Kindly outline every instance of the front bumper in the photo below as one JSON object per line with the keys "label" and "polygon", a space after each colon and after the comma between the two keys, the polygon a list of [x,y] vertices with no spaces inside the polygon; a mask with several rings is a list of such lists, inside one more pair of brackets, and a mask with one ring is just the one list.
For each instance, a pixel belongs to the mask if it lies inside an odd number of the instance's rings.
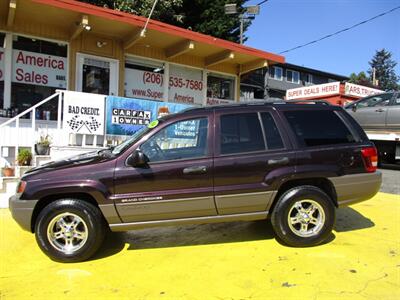
{"label": "front bumper", "polygon": [[382,182],[382,176],[381,172],[377,171],[373,173],[367,173],[355,174],[328,178],[333,184],[335,188],[337,196],[337,202],[339,207],[345,206],[367,200],[371,198],[377,194],[381,186]]}
{"label": "front bumper", "polygon": [[38,201],[39,200],[20,200],[18,196],[16,195],[15,195],[9,198],[9,208],[11,212],[12,216],[17,223],[25,230],[32,232],[31,223],[34,209]]}

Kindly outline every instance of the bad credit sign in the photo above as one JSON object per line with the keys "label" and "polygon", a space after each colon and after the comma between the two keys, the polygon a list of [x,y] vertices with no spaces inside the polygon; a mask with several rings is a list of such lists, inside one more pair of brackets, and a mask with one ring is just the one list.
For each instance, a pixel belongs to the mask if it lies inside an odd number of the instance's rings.
{"label": "bad credit sign", "polygon": [[67,63],[67,58],[63,57],[44,54],[13,49],[13,73],[12,80],[13,82],[37,85],[60,88],[66,88],[67,69],[66,71]]}
{"label": "bad credit sign", "polygon": [[365,97],[376,94],[383,93],[383,91],[376,89],[371,88],[355,84],[349,83],[345,83],[345,95],[353,96],[362,98]]}
{"label": "bad credit sign", "polygon": [[292,89],[287,90],[286,93],[286,98],[287,100],[307,98],[317,97],[324,96],[339,94],[340,86],[340,82],[334,82],[330,83],[318,85],[315,85],[311,86]]}

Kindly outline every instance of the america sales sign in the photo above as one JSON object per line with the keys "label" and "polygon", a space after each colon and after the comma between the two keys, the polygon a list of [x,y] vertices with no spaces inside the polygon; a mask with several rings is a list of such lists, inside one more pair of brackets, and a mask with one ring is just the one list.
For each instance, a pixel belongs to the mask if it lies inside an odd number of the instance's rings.
{"label": "america sales sign", "polygon": [[13,49],[13,58],[12,67],[13,65],[12,78],[13,82],[51,87],[60,88],[66,88],[67,76],[67,58],[58,56],[43,54]]}

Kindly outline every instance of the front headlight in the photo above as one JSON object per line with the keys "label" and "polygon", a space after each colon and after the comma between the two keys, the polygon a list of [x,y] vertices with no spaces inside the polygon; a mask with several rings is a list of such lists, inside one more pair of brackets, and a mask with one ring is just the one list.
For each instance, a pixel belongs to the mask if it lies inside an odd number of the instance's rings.
{"label": "front headlight", "polygon": [[26,186],[26,182],[24,181],[20,181],[17,186],[16,193],[18,194],[22,194],[25,190]]}

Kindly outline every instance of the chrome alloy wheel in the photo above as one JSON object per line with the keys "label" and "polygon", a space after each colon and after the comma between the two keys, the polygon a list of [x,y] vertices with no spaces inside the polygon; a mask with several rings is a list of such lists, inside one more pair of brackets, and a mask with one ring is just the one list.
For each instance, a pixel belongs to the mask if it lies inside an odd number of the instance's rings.
{"label": "chrome alloy wheel", "polygon": [[320,204],[315,201],[306,199],[308,200],[301,200],[296,202],[291,208],[288,215],[288,225],[292,232],[298,236],[303,237],[310,237],[315,235],[319,233],[325,223],[325,214],[323,209]]}
{"label": "chrome alloy wheel", "polygon": [[88,238],[88,228],[86,224],[83,219],[74,213],[67,212],[58,215],[53,218],[50,222],[47,228],[47,236],[48,240],[53,247],[58,250],[66,254],[71,254],[78,250],[84,246]]}

